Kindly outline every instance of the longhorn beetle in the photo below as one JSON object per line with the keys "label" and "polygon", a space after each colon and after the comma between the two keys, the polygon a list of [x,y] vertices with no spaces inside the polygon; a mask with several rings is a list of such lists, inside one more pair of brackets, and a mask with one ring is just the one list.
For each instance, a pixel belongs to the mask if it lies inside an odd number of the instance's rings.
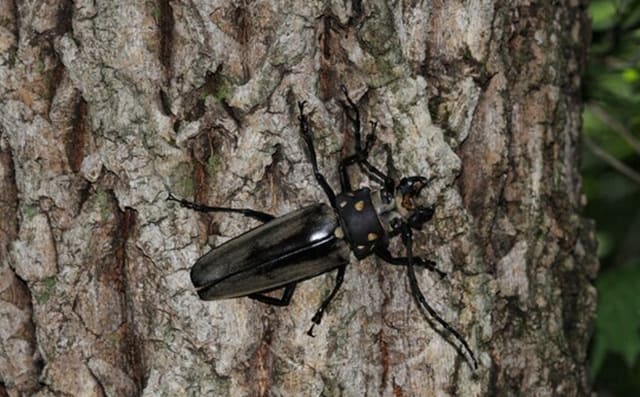
{"label": "longhorn beetle", "polygon": [[[306,144],[315,177],[331,204],[316,203],[280,217],[252,209],[208,206],[177,198],[170,194],[167,199],[180,203],[183,207],[202,212],[238,213],[264,223],[214,248],[196,261],[189,274],[200,298],[206,300],[242,297],[248,297],[270,305],[285,306],[289,304],[298,282],[332,271],[337,270],[335,285],[312,318],[312,324],[307,333],[312,337],[314,325],[319,325],[325,312],[343,282],[350,251],[360,260],[372,254],[393,265],[405,266],[411,293],[415,299],[444,329],[448,331],[463,345],[477,370],[477,362],[474,354],[461,334],[440,317],[428,303],[418,285],[414,267],[423,267],[444,277],[444,273],[437,269],[434,262],[413,255],[412,229],[418,230],[433,217],[434,207],[419,206],[414,201],[428,181],[424,176],[403,177],[398,184],[368,161],[368,156],[375,141],[375,122],[362,143],[359,110],[344,86],[340,87],[347,101],[342,103],[345,113],[352,125],[355,142],[355,153],[340,160],[339,167],[341,192],[336,195],[318,168],[312,133],[304,110],[305,102],[298,102],[300,133]],[[366,187],[353,191],[346,167],[356,164],[373,180],[381,185],[381,189],[373,191]],[[406,257],[394,257],[388,249],[389,240],[398,234],[406,248]],[[264,294],[283,288],[281,299]],[[454,345],[459,352],[461,347]]]}

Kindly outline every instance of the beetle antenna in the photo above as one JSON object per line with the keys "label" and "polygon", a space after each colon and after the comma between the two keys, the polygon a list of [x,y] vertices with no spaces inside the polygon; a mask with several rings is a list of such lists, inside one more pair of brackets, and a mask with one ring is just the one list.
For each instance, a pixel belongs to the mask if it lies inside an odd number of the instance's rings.
{"label": "beetle antenna", "polygon": [[174,201],[178,203],[183,207],[199,212],[210,213],[238,213],[257,220],[263,223],[267,223],[275,218],[273,215],[252,209],[244,208],[214,207],[201,204],[176,197],[170,191],[167,198],[166,201]]}
{"label": "beetle antenna", "polygon": [[438,315],[438,313],[429,305],[420,289],[418,285],[413,262],[412,251],[412,233],[410,227],[404,225],[403,230],[402,237],[407,250],[407,274],[409,279],[409,283],[412,294],[415,298],[439,324],[452,334],[464,347],[468,353],[473,363],[473,369],[478,370],[478,364],[474,354],[461,334],[457,331]]}

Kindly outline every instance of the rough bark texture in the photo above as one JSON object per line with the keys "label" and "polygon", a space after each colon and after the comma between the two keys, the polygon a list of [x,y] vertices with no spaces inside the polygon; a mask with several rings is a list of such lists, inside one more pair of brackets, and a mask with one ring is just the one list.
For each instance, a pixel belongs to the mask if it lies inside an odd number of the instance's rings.
{"label": "rough bark texture", "polygon": [[[596,260],[592,227],[582,219],[578,149],[581,114],[580,81],[588,39],[585,1],[362,1],[294,2],[278,1],[104,2],[51,0],[26,2],[0,1],[0,395],[157,396],[195,395],[240,396],[534,396],[583,396],[589,394],[585,355],[594,317]],[[432,180],[422,199],[436,206],[436,216],[418,237],[417,249],[449,273],[444,280],[422,271],[418,280],[435,309],[467,338],[481,365],[475,373],[453,347],[455,340],[428,324],[410,296],[404,271],[371,258],[349,267],[346,282],[314,338],[305,335],[312,314],[333,283],[331,274],[301,284],[288,308],[271,308],[247,299],[201,303],[191,287],[187,271],[206,250],[256,224],[238,216],[204,216],[166,203],[167,191],[208,203],[252,207],[278,215],[325,198],[313,178],[297,128],[296,101],[307,100],[322,170],[337,187],[336,167],[349,125],[340,107],[339,82],[346,84],[362,109],[363,121],[378,120],[378,143],[372,153],[373,163],[395,176],[428,175]],[[357,183],[369,184],[354,172]]]}

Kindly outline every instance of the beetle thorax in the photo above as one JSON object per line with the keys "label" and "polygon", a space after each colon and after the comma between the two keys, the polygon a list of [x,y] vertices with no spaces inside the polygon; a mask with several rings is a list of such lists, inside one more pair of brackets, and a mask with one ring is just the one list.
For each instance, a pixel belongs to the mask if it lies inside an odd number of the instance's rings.
{"label": "beetle thorax", "polygon": [[390,202],[386,202],[383,198],[383,190],[372,191],[371,198],[381,223],[388,234],[393,230],[392,224],[394,219],[407,219],[410,214],[409,210],[402,206],[402,196],[398,194]]}

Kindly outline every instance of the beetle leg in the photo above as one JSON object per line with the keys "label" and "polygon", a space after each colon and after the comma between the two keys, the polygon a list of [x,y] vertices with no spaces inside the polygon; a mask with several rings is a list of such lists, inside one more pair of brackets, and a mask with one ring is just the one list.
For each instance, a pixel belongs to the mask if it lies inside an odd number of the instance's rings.
{"label": "beetle leg", "polygon": [[368,157],[370,151],[376,141],[376,137],[375,132],[377,125],[377,121],[371,121],[371,131],[366,137],[365,146],[363,151],[365,155],[365,158]]}
{"label": "beetle leg", "polygon": [[316,154],[313,142],[313,136],[306,117],[304,113],[304,109],[305,101],[301,102],[298,102],[299,111],[300,131],[303,138],[308,148],[310,161],[314,172],[315,177],[327,196],[333,208],[335,208],[335,194],[323,175],[319,170],[318,167]]}
{"label": "beetle leg", "polygon": [[183,199],[178,199],[170,192],[167,201],[177,201],[182,207],[194,210],[200,212],[217,212],[238,213],[255,219],[261,222],[266,223],[274,219],[274,215],[251,209],[220,207],[213,207],[200,204]]}
{"label": "beetle leg", "polygon": [[[412,231],[408,224],[404,223],[401,227],[402,233],[402,239],[407,251],[407,274],[412,295],[416,300],[430,315],[438,323],[446,330],[450,333],[461,343],[471,359],[473,365],[473,369],[477,370],[478,364],[474,354],[466,341],[458,331],[456,330],[443,319],[440,316],[428,303],[418,285],[415,273],[412,252]],[[456,345],[453,345],[459,352],[460,348]]]}
{"label": "beetle leg", "polygon": [[[361,129],[359,109],[349,96],[348,91],[345,85],[341,85],[340,88],[345,96],[347,103],[341,102],[347,117],[353,124],[353,132],[355,139],[355,143],[356,153],[362,153],[361,133]],[[353,117],[349,114],[349,110],[352,110],[355,116]],[[369,140],[368,136],[366,140]]]}
{"label": "beetle leg", "polygon": [[[386,262],[393,265],[408,266],[408,257],[393,257],[386,247],[382,247],[375,250],[376,255],[382,259]],[[442,278],[446,277],[446,273],[437,268],[436,263],[432,261],[419,257],[414,257],[416,258],[412,258],[414,262],[413,265],[425,268],[438,274]]]}
{"label": "beetle leg", "polygon": [[327,308],[331,301],[335,296],[344,281],[344,277],[346,269],[346,265],[342,265],[344,266],[339,267],[337,273],[334,287],[332,291],[329,295],[322,303],[320,307],[316,312],[311,321],[314,322],[306,334],[313,337],[313,329],[315,325],[319,325]]}
{"label": "beetle leg", "polygon": [[[361,136],[361,128],[359,111],[356,105],[350,97],[345,86],[341,85],[341,89],[348,103],[342,103],[347,117],[353,123],[353,132],[355,140],[355,154],[344,159],[340,164],[340,168],[341,182],[347,174],[346,171],[346,166],[356,163],[365,171],[370,175],[374,176],[378,183],[381,183],[386,191],[393,192],[394,188],[394,182],[390,177],[371,164],[367,159],[372,148],[376,140],[375,131],[377,123],[372,121],[372,128],[370,133],[366,137],[365,142],[363,147]],[[353,111],[354,117],[349,114],[349,110]],[[345,190],[343,185],[343,192]]]}
{"label": "beetle leg", "polygon": [[339,172],[341,188],[343,192],[348,192],[352,190],[347,170],[347,167],[355,163],[357,159],[355,155],[352,155],[342,159],[339,164]]}
{"label": "beetle leg", "polygon": [[249,298],[253,299],[266,304],[277,306],[285,306],[289,305],[297,284],[296,283],[292,283],[285,286],[284,289],[283,294],[281,298],[276,298],[260,293],[256,293],[248,295]]}
{"label": "beetle leg", "polygon": [[339,171],[341,183],[341,187],[343,191],[350,191],[351,187],[347,171],[347,167],[356,163],[361,167],[378,183],[384,186],[384,189],[393,193],[394,188],[394,184],[392,179],[380,171],[366,160],[364,160],[357,154],[341,159],[339,166]]}
{"label": "beetle leg", "polygon": [[385,174],[374,166],[367,161],[369,160],[364,159],[358,162],[362,167],[366,168],[370,175],[372,174],[381,180],[381,183],[386,191],[390,192],[394,192],[394,182],[392,178]]}

